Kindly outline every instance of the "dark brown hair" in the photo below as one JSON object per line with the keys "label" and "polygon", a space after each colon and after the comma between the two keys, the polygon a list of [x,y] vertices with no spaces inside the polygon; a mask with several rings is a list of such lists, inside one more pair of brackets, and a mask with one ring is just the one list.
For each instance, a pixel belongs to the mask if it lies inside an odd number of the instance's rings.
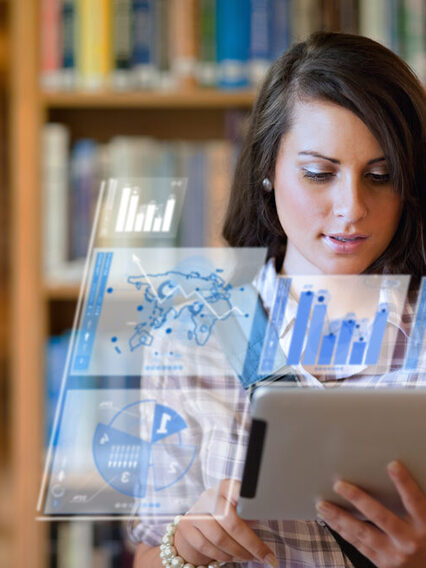
{"label": "dark brown hair", "polygon": [[306,41],[295,44],[272,64],[253,107],[248,132],[237,163],[223,233],[230,246],[268,246],[268,255],[276,258],[277,271],[281,268],[285,250],[286,238],[278,218],[273,193],[266,192],[261,185],[265,176],[273,180],[276,161],[281,138],[291,127],[293,106],[296,100],[320,100],[333,102],[353,112],[363,121],[379,142],[388,160],[391,180],[395,189],[402,196],[403,210],[399,226],[388,248],[366,271],[373,272],[404,273],[419,276],[425,273],[426,257],[426,187],[426,94],[423,86],[408,65],[390,50],[368,38],[350,34],[326,32],[316,32]]}

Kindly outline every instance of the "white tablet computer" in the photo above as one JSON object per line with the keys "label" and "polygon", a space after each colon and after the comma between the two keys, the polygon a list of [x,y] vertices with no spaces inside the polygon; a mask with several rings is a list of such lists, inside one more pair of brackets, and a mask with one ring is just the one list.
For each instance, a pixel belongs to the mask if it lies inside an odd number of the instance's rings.
{"label": "white tablet computer", "polygon": [[247,519],[317,519],[315,503],[323,498],[356,512],[331,489],[336,479],[344,479],[362,487],[397,514],[404,512],[400,499],[386,471],[386,464],[397,458],[407,466],[422,489],[426,492],[426,388],[410,389],[379,388],[375,389],[345,388],[314,389],[276,385],[258,387],[253,396],[251,412],[253,420],[251,428],[241,489],[237,510],[241,517]]}

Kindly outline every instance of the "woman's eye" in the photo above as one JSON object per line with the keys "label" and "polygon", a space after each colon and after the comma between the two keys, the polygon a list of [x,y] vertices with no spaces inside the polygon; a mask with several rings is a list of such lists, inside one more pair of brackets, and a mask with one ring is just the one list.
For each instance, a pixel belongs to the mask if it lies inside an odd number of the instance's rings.
{"label": "woman's eye", "polygon": [[368,173],[367,176],[373,183],[384,184],[389,183],[390,179],[390,174],[382,174]]}
{"label": "woman's eye", "polygon": [[330,180],[334,175],[333,173],[329,172],[316,172],[308,170],[303,168],[304,176],[306,178],[313,181],[318,183],[322,183]]}

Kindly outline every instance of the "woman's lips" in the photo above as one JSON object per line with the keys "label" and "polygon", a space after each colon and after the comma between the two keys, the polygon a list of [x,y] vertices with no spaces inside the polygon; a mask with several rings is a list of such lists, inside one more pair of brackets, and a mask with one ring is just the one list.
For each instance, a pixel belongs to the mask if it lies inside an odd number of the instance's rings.
{"label": "woman's lips", "polygon": [[348,234],[339,233],[335,234],[323,234],[322,237],[326,245],[331,248],[334,252],[346,254],[357,252],[364,244],[368,238],[368,235],[358,233],[356,234]]}

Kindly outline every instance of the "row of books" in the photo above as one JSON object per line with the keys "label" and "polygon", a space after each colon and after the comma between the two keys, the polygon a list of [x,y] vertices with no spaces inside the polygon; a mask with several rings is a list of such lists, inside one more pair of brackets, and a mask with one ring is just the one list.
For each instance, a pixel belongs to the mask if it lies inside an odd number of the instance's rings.
{"label": "row of books", "polygon": [[271,62],[294,42],[319,29],[340,30],[372,37],[399,53],[424,77],[426,0],[106,0],[42,0],[42,60],[41,79],[44,88],[75,88],[94,89],[106,87],[122,89],[187,87],[197,85],[227,88],[247,87],[262,80]]}
{"label": "row of books", "polygon": [[70,150],[70,132],[64,124],[49,123],[44,126],[43,134],[42,167],[44,272],[48,281],[79,281],[82,273],[82,265],[87,252],[93,216],[101,180],[113,178],[188,178],[186,193],[177,237],[171,244],[178,246],[216,246],[222,244],[220,235],[228,198],[232,174],[239,144],[228,140],[212,140],[204,142],[174,141],[161,141],[146,137],[116,136],[104,145],[89,139],[78,139]]}

